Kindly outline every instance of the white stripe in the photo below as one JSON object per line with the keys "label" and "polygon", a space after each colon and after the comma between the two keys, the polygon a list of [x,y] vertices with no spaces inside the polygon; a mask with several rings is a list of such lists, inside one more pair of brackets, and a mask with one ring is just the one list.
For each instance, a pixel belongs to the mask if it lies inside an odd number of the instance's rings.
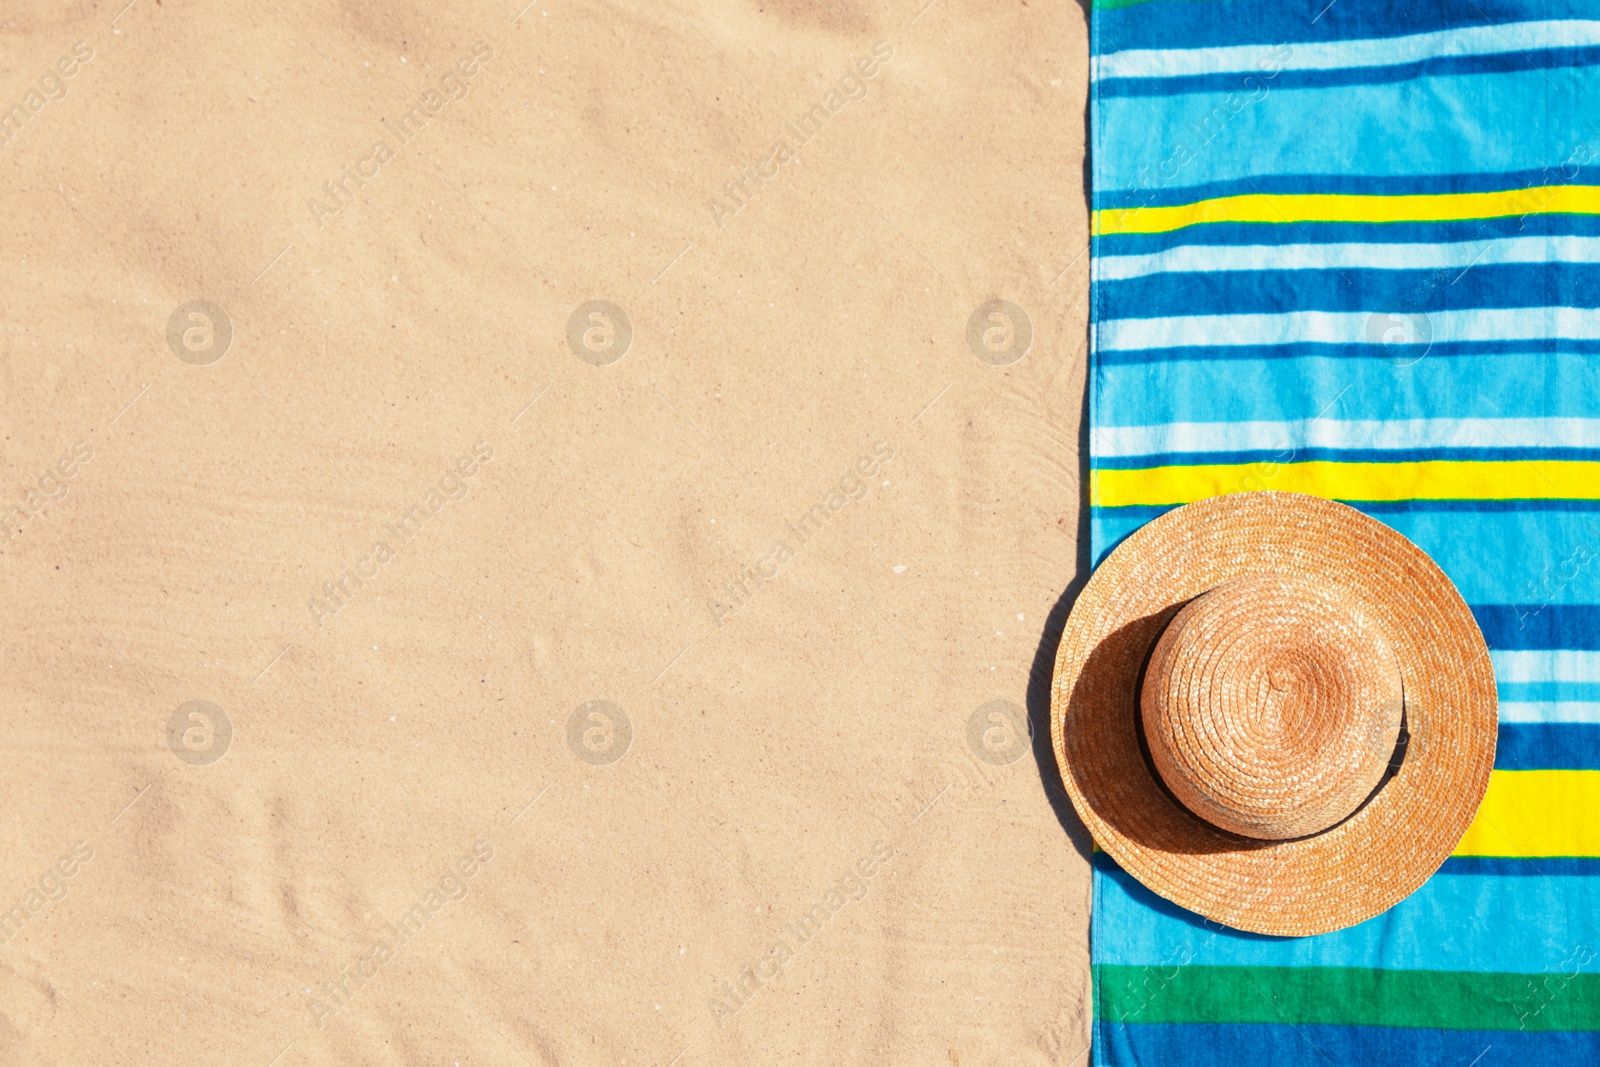
{"label": "white stripe", "polygon": [[1529,263],[1600,263],[1600,237],[1561,236],[1557,237],[1515,237],[1482,242],[1381,244],[1369,243],[1265,245],[1183,245],[1152,254],[1105,256],[1097,258],[1097,280],[1113,281],[1166,272],[1361,269],[1463,269],[1483,265]]}
{"label": "white stripe", "polygon": [[1600,652],[1571,650],[1537,650],[1493,651],[1489,653],[1497,681],[1504,683],[1578,682],[1600,682]]}
{"label": "white stripe", "polygon": [[[1433,342],[1495,340],[1600,339],[1600,310],[1559,307],[1436,311],[1415,317],[1373,311],[1339,312],[1309,311],[1273,314],[1206,315],[1100,321],[1094,328],[1092,340],[1098,351],[1123,351],[1181,346],[1275,345],[1302,342],[1382,344],[1386,336],[1401,341],[1423,338],[1423,330],[1431,328]],[[1394,343],[1390,351],[1397,357],[1421,358],[1426,348],[1420,343]]]}
{"label": "white stripe", "polygon": [[1094,431],[1095,455],[1107,458],[1179,453],[1266,451],[1285,452],[1308,448],[1394,450],[1434,448],[1600,448],[1600,419],[1552,418],[1446,418],[1399,420],[1353,420],[1311,419],[1292,421],[1190,422],[1115,427],[1097,426]]}
{"label": "white stripe", "polygon": [[[1552,48],[1584,47],[1600,43],[1600,22],[1589,20],[1551,20],[1459,28],[1397,37],[1327,42],[1303,42],[1190,49],[1124,50],[1092,58],[1091,78],[1159,78],[1218,73],[1238,73],[1267,79],[1282,70],[1323,70],[1394,65],[1439,57],[1484,55]],[[1259,87],[1240,84],[1248,91]]]}
{"label": "white stripe", "polygon": [[1556,723],[1569,724],[1600,723],[1600,703],[1586,702],[1533,703],[1507,702],[1498,704],[1500,721],[1506,723]]}

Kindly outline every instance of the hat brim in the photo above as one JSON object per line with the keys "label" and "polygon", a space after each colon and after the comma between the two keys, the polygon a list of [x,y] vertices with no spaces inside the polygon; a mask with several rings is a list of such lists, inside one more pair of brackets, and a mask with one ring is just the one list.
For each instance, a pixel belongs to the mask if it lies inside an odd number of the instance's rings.
{"label": "hat brim", "polygon": [[[1488,650],[1475,619],[1449,579],[1424,551],[1393,529],[1345,505],[1300,494],[1255,491],[1205,499],[1168,512],[1133,533],[1099,565],[1074,605],[1058,648],[1052,692],[1052,741],[1065,788],[1098,846],[1147,887],[1176,904],[1233,928],[1265,934],[1296,936],[1338,930],[1377,915],[1409,895],[1440,867],[1467,831],[1487,788],[1497,740],[1497,695]],[[1222,832],[1179,806],[1156,780],[1141,750],[1138,722],[1141,670],[1163,629],[1183,603],[1231,578],[1270,573],[1336,584],[1362,600],[1385,631],[1400,663],[1409,743],[1400,767],[1356,814],[1321,834],[1290,841],[1256,841]]]}

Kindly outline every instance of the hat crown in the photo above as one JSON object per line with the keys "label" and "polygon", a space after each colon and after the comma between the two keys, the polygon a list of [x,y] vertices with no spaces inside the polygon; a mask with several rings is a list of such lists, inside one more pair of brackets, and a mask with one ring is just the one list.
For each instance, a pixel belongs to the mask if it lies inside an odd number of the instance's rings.
{"label": "hat crown", "polygon": [[1403,694],[1398,658],[1373,615],[1338,587],[1270,574],[1241,577],[1212,588],[1184,605],[1174,616],[1149,657],[1141,698],[1141,716],[1152,763],[1169,791],[1187,810],[1222,830],[1255,839],[1286,840],[1325,831],[1355,812],[1383,779],[1401,728]]}

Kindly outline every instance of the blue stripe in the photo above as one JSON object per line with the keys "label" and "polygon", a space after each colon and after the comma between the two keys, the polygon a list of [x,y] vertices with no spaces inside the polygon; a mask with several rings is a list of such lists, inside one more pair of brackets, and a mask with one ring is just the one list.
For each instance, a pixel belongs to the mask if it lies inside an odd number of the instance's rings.
{"label": "blue stripe", "polygon": [[1517,236],[1600,236],[1600,215],[1551,214],[1446,222],[1383,223],[1296,223],[1287,225],[1216,223],[1151,234],[1113,234],[1093,237],[1092,253],[1095,257],[1126,254],[1146,254],[1184,245],[1238,245],[1327,243],[1462,243]]}
{"label": "blue stripe", "polygon": [[1555,649],[1600,650],[1600,604],[1534,604],[1524,605],[1502,604],[1470,604],[1471,609],[1488,645],[1495,649]]}
{"label": "blue stripe", "polygon": [[[1318,342],[1296,342],[1280,345],[1195,346],[1095,351],[1095,361],[1104,366],[1197,362],[1234,362],[1244,360],[1288,360],[1304,358],[1319,358],[1346,361],[1371,361],[1412,365],[1414,358],[1396,358],[1395,351],[1381,344],[1345,344]],[[1443,360],[1461,357],[1504,355],[1524,357],[1550,355],[1600,355],[1600,340],[1583,340],[1549,337],[1540,339],[1458,342],[1436,341],[1427,349],[1428,360]]]}
{"label": "blue stripe", "polygon": [[1600,1031],[1450,1031],[1433,1029],[1274,1024],[1122,1023],[1098,1019],[1095,1025],[1094,1063],[1116,1067],[1358,1067],[1362,1065],[1453,1065],[1457,1067],[1525,1067],[1600,1063]]}
{"label": "blue stripe", "polygon": [[[1095,191],[1169,188],[1163,177],[1190,187],[1225,181],[1259,181],[1262,175],[1343,174],[1402,177],[1447,174],[1503,174],[1561,168],[1587,142],[1592,159],[1600,138],[1589,125],[1587,102],[1600,94],[1600,68],[1582,67],[1547,71],[1419,79],[1398,84],[1319,90],[1276,90],[1230,114],[1226,94],[1114,98],[1096,102]],[[1449,135],[1424,136],[1427,122],[1449,116]]]}
{"label": "blue stripe", "polygon": [[1593,0],[1341,0],[1330,5],[1327,0],[1280,0],[1273,2],[1194,2],[1158,0],[1126,7],[1094,10],[1092,52],[1098,55],[1126,49],[1197,48],[1308,41],[1330,41],[1396,37],[1448,29],[1526,21],[1600,18],[1600,4]]}
{"label": "blue stripe", "polygon": [[1093,469],[1144,469],[1165,466],[1243,464],[1256,463],[1294,463],[1315,461],[1399,463],[1438,460],[1485,461],[1504,460],[1600,460],[1600,449],[1554,448],[1472,448],[1407,449],[1389,450],[1363,449],[1286,448],[1233,452],[1175,453],[1094,458]]}
{"label": "blue stripe", "polygon": [[1250,270],[1154,273],[1130,279],[1098,282],[1097,321],[1188,315],[1270,313],[1297,310],[1411,312],[1469,308],[1600,307],[1600,264],[1556,263],[1488,264],[1431,270],[1368,269]]}
{"label": "blue stripe", "polygon": [[1503,877],[1498,873],[1458,873],[1430,878],[1421,888],[1386,912],[1355,926],[1310,938],[1276,937],[1233,930],[1196,915],[1158,896],[1120,869],[1106,853],[1098,853],[1093,888],[1096,899],[1095,930],[1116,932],[1114,937],[1097,937],[1092,946],[1094,963],[1152,967],[1179,961],[1193,965],[1362,967],[1401,970],[1445,970],[1479,972],[1536,973],[1562,964],[1578,941],[1596,939],[1590,924],[1600,925],[1600,879],[1583,875],[1553,873],[1551,860],[1539,861],[1544,877]]}
{"label": "blue stripe", "polygon": [[1463,857],[1449,857],[1441,867],[1436,876],[1479,876],[1540,878],[1561,877],[1600,878],[1600,857],[1548,857],[1536,859],[1524,859],[1508,857]]}
{"label": "blue stripe", "polygon": [[1495,760],[1495,769],[1508,770],[1568,769],[1581,770],[1600,770],[1600,724],[1538,723],[1500,723]]}
{"label": "blue stripe", "polygon": [[[1481,55],[1453,55],[1394,65],[1304,70],[1281,70],[1270,83],[1276,89],[1324,88],[1348,85],[1376,85],[1411,80],[1421,77],[1537,70],[1600,64],[1600,47],[1544,49]],[[1097,86],[1101,98],[1165,95],[1204,92],[1212,93],[1251,92],[1263,77],[1255,72],[1234,72],[1154,78],[1119,77],[1102,79]]]}

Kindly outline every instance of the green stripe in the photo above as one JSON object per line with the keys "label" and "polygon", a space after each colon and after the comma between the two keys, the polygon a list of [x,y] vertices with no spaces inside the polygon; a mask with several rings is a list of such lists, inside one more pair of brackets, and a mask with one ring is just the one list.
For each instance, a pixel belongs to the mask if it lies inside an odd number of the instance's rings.
{"label": "green stripe", "polygon": [[1163,1023],[1272,1023],[1354,1025],[1472,1030],[1600,1030],[1600,973],[1575,973],[1579,958],[1594,966],[1593,951],[1575,957],[1567,971],[1533,974],[1387,970],[1358,968],[1185,966],[1151,967],[1097,965],[1097,1016],[1111,1021]]}

